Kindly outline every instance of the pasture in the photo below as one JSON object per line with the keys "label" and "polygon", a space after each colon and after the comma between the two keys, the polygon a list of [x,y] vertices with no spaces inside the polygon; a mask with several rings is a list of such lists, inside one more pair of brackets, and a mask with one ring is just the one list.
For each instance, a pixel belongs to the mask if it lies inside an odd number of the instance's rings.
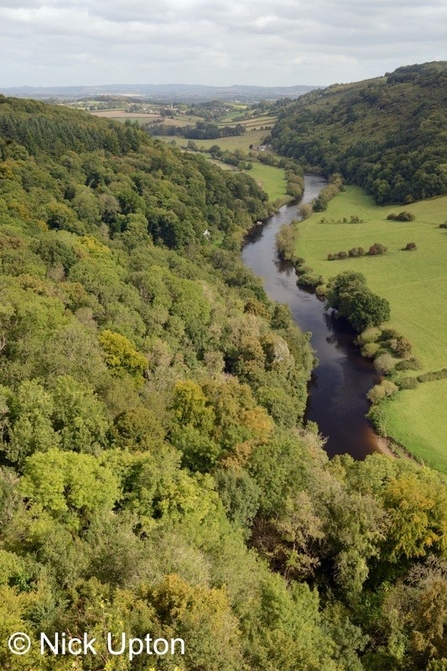
{"label": "pasture", "polygon": [[[447,230],[438,228],[447,218],[447,197],[440,197],[403,206],[377,206],[361,188],[350,186],[330,202],[326,211],[316,213],[298,225],[297,254],[306,259],[306,264],[327,279],[345,270],[363,272],[371,289],[389,300],[391,308],[391,319],[387,325],[396,329],[412,342],[414,355],[421,361],[424,371],[435,371],[447,366],[447,293],[445,289],[447,278]],[[446,381],[421,383],[417,389],[401,392],[387,407],[388,434],[402,443],[413,453],[429,462],[428,454],[437,459],[437,467],[447,472],[447,447],[441,448],[447,444],[447,420],[443,400],[446,396],[435,393],[438,388],[447,391]],[[366,250],[377,241],[388,248],[386,255],[327,261],[327,255],[360,246]],[[387,221],[387,214],[408,211],[416,216],[413,222]],[[351,216],[359,217],[364,223],[342,223],[344,217],[349,221]],[[413,251],[402,251],[408,242],[416,242],[417,249]]]}
{"label": "pasture", "polygon": [[401,390],[394,399],[384,405],[385,418],[384,422],[387,434],[420,460],[447,475],[447,425],[445,409],[445,400],[447,396],[447,379],[423,383],[413,390]]}
{"label": "pasture", "polygon": [[286,187],[287,187],[284,170],[277,167],[265,165],[259,162],[253,161],[251,170],[246,172],[252,177],[253,177],[268,195],[269,199],[272,203],[278,200],[284,202],[291,199],[286,192]]}
{"label": "pasture", "polygon": [[[199,148],[204,148],[208,149],[214,145],[218,145],[223,150],[227,150],[231,151],[240,150],[246,152],[250,151],[250,145],[259,145],[268,133],[268,131],[262,130],[247,130],[244,134],[237,136],[233,136],[214,139],[204,140],[198,139],[194,141]],[[186,146],[187,142],[184,138],[177,138],[178,142]]]}

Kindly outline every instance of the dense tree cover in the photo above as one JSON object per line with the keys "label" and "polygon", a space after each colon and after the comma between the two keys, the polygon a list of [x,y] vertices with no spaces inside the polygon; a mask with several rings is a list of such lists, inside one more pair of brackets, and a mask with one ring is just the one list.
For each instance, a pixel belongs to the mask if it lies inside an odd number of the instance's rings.
{"label": "dense tree cover", "polygon": [[147,125],[147,131],[154,136],[161,136],[166,135],[171,136],[175,135],[181,137],[189,139],[213,139],[243,135],[246,130],[245,126],[241,124],[220,126],[212,122],[200,121],[194,126],[188,125],[184,126],[180,126],[167,123],[163,124],[155,124]]}
{"label": "dense tree cover", "polygon": [[445,91],[447,79],[447,62],[435,62],[398,68],[395,72],[384,77],[348,85],[333,85],[323,90],[313,91],[290,104],[281,112],[277,123],[272,132],[272,141],[275,148],[283,154],[294,158],[303,164],[319,169],[328,174],[339,170],[349,182],[362,186],[381,204],[392,202],[406,203],[447,193],[447,139],[444,131],[447,119]]}
{"label": "dense tree cover", "polygon": [[[112,124],[70,115],[74,136],[96,137],[97,145],[55,151],[59,110],[32,104],[29,113],[46,119],[38,138],[19,145],[17,136],[2,135],[0,196],[0,664],[5,671],[131,670],[240,671],[334,671],[443,669],[446,663],[447,495],[445,479],[429,469],[376,455],[358,463],[349,458],[328,460],[318,435],[301,425],[312,358],[307,337],[296,328],[286,307],[269,303],[259,283],[237,257],[242,233],[264,207],[264,197],[249,177],[225,175],[198,157],[183,155],[136,132],[140,146],[112,154],[100,147],[101,137],[123,132]],[[81,658],[41,656],[35,646],[29,656],[11,658],[5,643],[13,631],[25,631],[35,640],[40,632],[86,632],[102,641],[103,633],[185,638],[186,656],[129,659],[106,654]],[[17,102],[17,119],[25,115],[26,102]],[[8,101],[13,118],[16,102]]]}
{"label": "dense tree cover", "polygon": [[[327,303],[328,307],[335,309],[338,315],[348,320],[357,332],[361,332],[370,327],[375,327],[390,319],[390,306],[387,300],[377,295],[368,288],[363,273],[345,271],[330,280],[327,292]],[[379,253],[375,250],[374,254]]]}

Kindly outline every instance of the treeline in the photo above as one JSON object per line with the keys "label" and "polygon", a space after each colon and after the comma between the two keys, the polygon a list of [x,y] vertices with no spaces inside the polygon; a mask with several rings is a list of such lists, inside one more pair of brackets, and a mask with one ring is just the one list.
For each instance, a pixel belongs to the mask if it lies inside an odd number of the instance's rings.
{"label": "treeline", "polygon": [[447,62],[437,62],[399,68],[392,74],[376,80],[349,85],[335,85],[320,91],[312,91],[284,109],[272,131],[272,142],[275,149],[284,155],[292,157],[304,165],[327,174],[339,171],[348,182],[362,186],[381,204],[393,202],[406,203],[447,193],[447,174],[443,167],[447,159],[447,140],[443,132],[447,119],[444,91],[447,78]]}
{"label": "treeline", "polygon": [[[6,671],[65,671],[74,665],[85,671],[145,671],[149,668],[191,671],[343,671],[443,669],[447,658],[445,624],[447,496],[445,478],[430,469],[376,455],[358,463],[347,457],[329,461],[313,428],[301,425],[313,356],[306,336],[295,327],[288,309],[269,302],[259,281],[242,264],[238,251],[243,232],[264,212],[265,196],[248,176],[223,173],[200,157],[178,152],[132,128],[140,147],[117,154],[87,146],[54,154],[51,128],[58,109],[41,106],[48,132],[21,145],[13,134],[3,135],[0,175],[0,665]],[[115,636],[185,638],[185,656],[113,657],[102,649],[97,657],[40,656],[38,635],[64,631],[75,637],[87,632],[101,642],[105,631]],[[28,656],[13,658],[6,645],[13,631],[27,632],[35,644]],[[100,125],[99,138],[121,132],[108,121],[92,120],[86,138]],[[70,116],[76,136],[85,125],[85,115]],[[27,119],[20,101],[17,116]]]}
{"label": "treeline", "polygon": [[156,124],[146,125],[147,132],[153,136],[177,136],[189,139],[199,140],[238,136],[244,134],[246,130],[245,126],[241,124],[237,124],[233,126],[219,126],[213,122],[199,122],[194,126],[189,125],[181,126],[170,124]]}

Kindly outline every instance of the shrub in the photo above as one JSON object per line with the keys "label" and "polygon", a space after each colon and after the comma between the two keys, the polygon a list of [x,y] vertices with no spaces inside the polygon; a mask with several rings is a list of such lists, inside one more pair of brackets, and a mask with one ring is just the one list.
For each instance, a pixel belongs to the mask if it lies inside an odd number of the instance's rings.
{"label": "shrub", "polygon": [[438,371],[428,372],[424,374],[419,375],[417,378],[418,381],[422,383],[423,382],[433,381],[447,378],[447,369],[445,368]]}
{"label": "shrub", "polygon": [[355,257],[364,256],[365,253],[363,248],[361,247],[352,247],[354,248],[350,249],[348,253],[349,257]]}
{"label": "shrub", "polygon": [[418,385],[419,384],[417,378],[413,377],[406,377],[401,379],[398,383],[399,389],[403,390],[406,389],[415,389]]}
{"label": "shrub", "polygon": [[383,353],[376,358],[374,362],[374,366],[378,373],[382,375],[388,375],[394,368],[396,364],[396,360],[391,355],[387,353]]}
{"label": "shrub", "polygon": [[296,227],[292,225],[283,224],[280,228],[276,236],[276,246],[279,258],[286,260],[291,260],[292,256],[293,256],[298,234]]}
{"label": "shrub", "polygon": [[440,224],[439,228],[443,229],[447,229],[447,221],[445,222],[441,224]]}
{"label": "shrub", "polygon": [[349,257],[351,258],[363,256],[365,255],[365,250],[361,247],[352,247],[348,252],[344,251],[341,251],[337,253],[328,253],[327,258],[329,261],[340,259],[345,259]]}
{"label": "shrub", "polygon": [[416,250],[417,248],[416,243],[414,242],[408,242],[404,248],[402,249],[405,251],[409,251]]}
{"label": "shrub", "polygon": [[369,248],[368,253],[368,255],[381,255],[386,253],[387,252],[387,248],[383,245],[380,243],[375,243]]}
{"label": "shrub", "polygon": [[304,220],[308,218],[312,215],[313,211],[312,205],[309,203],[305,203],[307,204],[304,204],[299,207],[299,211],[300,217]]}
{"label": "shrub", "polygon": [[315,291],[316,296],[320,298],[324,298],[326,296],[327,290],[328,289],[326,284],[318,284],[320,285],[316,286]]}
{"label": "shrub", "polygon": [[367,415],[374,427],[379,436],[387,437],[387,432],[386,428],[387,422],[387,417],[385,407],[385,402],[380,404],[372,405]]}
{"label": "shrub", "polygon": [[362,347],[361,352],[362,356],[366,358],[374,358],[381,346],[377,343],[372,342],[368,343],[367,343]]}
{"label": "shrub", "polygon": [[380,339],[381,342],[387,341],[393,338],[395,338],[402,337],[400,333],[395,329],[391,328],[386,328],[381,331]]}
{"label": "shrub", "polygon": [[422,369],[422,364],[417,358],[411,358],[406,360],[398,362],[395,367],[395,370],[399,371],[418,370]]}
{"label": "shrub", "polygon": [[307,272],[299,276],[299,278],[296,283],[303,286],[315,287],[321,284],[323,280],[323,278],[315,273],[311,272]]}
{"label": "shrub", "polygon": [[314,212],[318,212],[323,211],[327,209],[327,204],[321,196],[318,197],[313,200],[313,208]]}
{"label": "shrub", "polygon": [[406,337],[400,336],[401,337],[393,338],[389,341],[389,345],[392,351],[398,356],[402,358],[406,358],[410,355],[412,348],[412,344]]}
{"label": "shrub", "polygon": [[415,219],[415,215],[407,211],[403,211],[397,214],[395,213],[391,213],[387,216],[387,220],[403,221],[405,222],[414,221]]}
{"label": "shrub", "polygon": [[296,268],[298,274],[300,275],[311,274],[314,272],[312,267],[305,265],[298,265],[300,266]]}
{"label": "shrub", "polygon": [[369,401],[373,404],[377,404],[382,400],[387,397],[392,397],[398,390],[397,385],[389,380],[383,380],[380,384],[376,385],[368,392],[367,397]]}
{"label": "shrub", "polygon": [[375,327],[369,327],[362,332],[356,339],[356,343],[361,346],[368,343],[372,343],[377,341],[380,337],[382,332],[379,328]]}

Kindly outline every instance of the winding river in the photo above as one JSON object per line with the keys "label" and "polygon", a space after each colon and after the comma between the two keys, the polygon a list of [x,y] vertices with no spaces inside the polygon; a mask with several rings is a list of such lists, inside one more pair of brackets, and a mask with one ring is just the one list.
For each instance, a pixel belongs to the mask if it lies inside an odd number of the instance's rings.
{"label": "winding river", "polygon": [[[279,261],[276,254],[275,237],[280,226],[298,217],[298,206],[294,204],[283,207],[261,225],[254,228],[247,238],[242,253],[245,264],[264,280],[264,286],[269,297],[290,307],[294,320],[302,330],[311,332],[311,343],[320,364],[314,369],[309,387],[309,397],[305,420],[317,422],[321,434],[326,438],[326,450],[330,456],[347,453],[358,459],[362,459],[367,455],[379,449],[379,440],[365,416],[369,406],[365,394],[378,380],[371,362],[362,358],[357,347],[353,344],[354,334],[350,326],[324,311],[324,304],[311,292],[297,287],[295,270],[290,263]],[[305,175],[305,190],[301,203],[310,202],[327,182],[317,175]]]}

